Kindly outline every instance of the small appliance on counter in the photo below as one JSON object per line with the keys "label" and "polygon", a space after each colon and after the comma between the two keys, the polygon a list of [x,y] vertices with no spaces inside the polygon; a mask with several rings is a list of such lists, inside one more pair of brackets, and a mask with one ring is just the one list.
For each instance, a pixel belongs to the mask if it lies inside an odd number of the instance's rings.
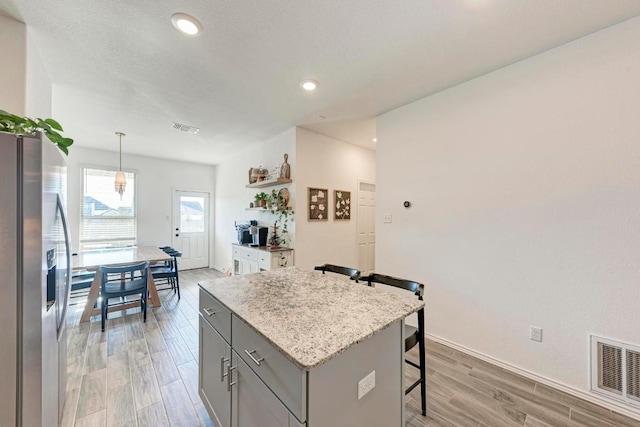
{"label": "small appliance on counter", "polygon": [[247,244],[254,247],[262,246],[266,246],[267,244],[268,227],[258,226],[258,222],[256,220],[252,220],[245,223],[234,223],[237,233],[237,238],[238,244]]}
{"label": "small appliance on counter", "polygon": [[[251,225],[250,223],[234,223],[237,233],[237,238],[238,244],[249,244],[253,242],[252,238],[249,232],[249,229]],[[256,220],[251,222],[256,222]]]}
{"label": "small appliance on counter", "polygon": [[249,232],[252,237],[252,242],[249,246],[255,247],[262,246],[266,246],[267,242],[268,228],[266,227],[257,226],[257,222],[256,225],[251,225]]}

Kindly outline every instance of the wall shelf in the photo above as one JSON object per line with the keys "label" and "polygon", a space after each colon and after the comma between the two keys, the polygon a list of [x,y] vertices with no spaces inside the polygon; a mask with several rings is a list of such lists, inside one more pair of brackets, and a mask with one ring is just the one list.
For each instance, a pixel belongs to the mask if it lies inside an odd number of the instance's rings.
{"label": "wall shelf", "polygon": [[256,211],[269,212],[286,211],[292,211],[292,208],[290,207],[285,208],[287,209],[273,209],[269,208],[265,209],[262,207],[254,208],[256,207],[252,208],[245,208],[246,211]]}
{"label": "wall shelf", "polygon": [[253,184],[248,184],[247,183],[246,188],[262,188],[280,185],[292,183],[291,179],[282,178],[278,178],[274,180],[263,181],[257,182]]}

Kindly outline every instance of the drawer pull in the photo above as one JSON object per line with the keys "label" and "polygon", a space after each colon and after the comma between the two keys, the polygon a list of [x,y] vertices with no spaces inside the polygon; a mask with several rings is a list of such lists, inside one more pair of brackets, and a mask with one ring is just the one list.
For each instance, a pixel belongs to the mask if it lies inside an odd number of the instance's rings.
{"label": "drawer pull", "polygon": [[264,358],[262,357],[258,359],[256,359],[253,355],[254,352],[255,354],[257,350],[254,350],[250,352],[249,351],[245,349],[244,351],[252,360],[258,366],[262,365],[261,364],[260,362],[264,361]]}
{"label": "drawer pull", "polygon": [[232,371],[238,367],[232,367],[231,365],[227,365],[227,374],[226,372],[227,380],[227,391],[231,392],[231,387],[237,383],[237,380],[236,382],[232,382]]}
{"label": "drawer pull", "polygon": [[221,357],[220,366],[220,381],[223,382],[225,377],[228,375],[224,373],[224,364],[229,361],[229,358],[225,358],[224,356]]}
{"label": "drawer pull", "polygon": [[209,317],[216,313],[212,308],[204,308],[203,310]]}

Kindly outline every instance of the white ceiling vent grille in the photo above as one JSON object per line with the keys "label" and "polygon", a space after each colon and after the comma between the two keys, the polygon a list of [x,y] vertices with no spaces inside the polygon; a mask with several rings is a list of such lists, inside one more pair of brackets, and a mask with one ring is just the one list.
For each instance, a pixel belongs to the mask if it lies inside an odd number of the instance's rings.
{"label": "white ceiling vent grille", "polygon": [[172,125],[172,129],[193,134],[197,134],[199,131],[201,129],[193,126],[182,124],[183,123],[174,122]]}
{"label": "white ceiling vent grille", "polygon": [[640,347],[591,335],[591,387],[592,391],[603,394],[607,396],[640,407]]}

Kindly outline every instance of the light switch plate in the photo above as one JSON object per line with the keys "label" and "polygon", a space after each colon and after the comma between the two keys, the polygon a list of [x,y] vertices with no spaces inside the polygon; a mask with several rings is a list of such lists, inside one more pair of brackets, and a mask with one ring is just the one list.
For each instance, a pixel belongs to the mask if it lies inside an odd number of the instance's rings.
{"label": "light switch plate", "polygon": [[358,400],[362,399],[365,395],[375,387],[375,370],[374,370],[358,382]]}

